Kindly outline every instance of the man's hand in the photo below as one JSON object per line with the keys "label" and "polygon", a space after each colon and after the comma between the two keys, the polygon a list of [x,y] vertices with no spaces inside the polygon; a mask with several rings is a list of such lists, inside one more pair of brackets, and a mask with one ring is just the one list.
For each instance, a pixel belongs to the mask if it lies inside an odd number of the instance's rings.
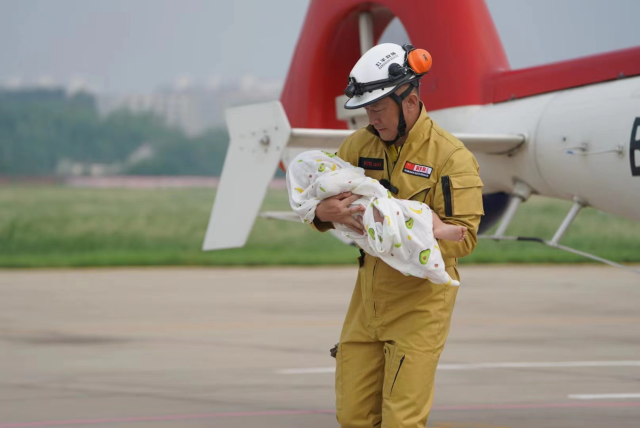
{"label": "man's hand", "polygon": [[352,195],[350,191],[323,200],[316,208],[316,218],[323,222],[342,223],[354,231],[360,234],[365,234],[362,222],[353,217],[353,214],[365,211],[365,207],[361,205],[349,208],[349,205],[362,197],[359,195]]}

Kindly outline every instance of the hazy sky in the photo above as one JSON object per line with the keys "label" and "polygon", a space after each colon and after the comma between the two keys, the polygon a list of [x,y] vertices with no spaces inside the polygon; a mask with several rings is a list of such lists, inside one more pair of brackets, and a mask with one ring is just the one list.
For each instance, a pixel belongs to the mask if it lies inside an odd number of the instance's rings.
{"label": "hazy sky", "polygon": [[[12,82],[34,83],[41,80],[64,84],[74,81],[86,81],[95,88],[107,92],[147,92],[162,85],[174,84],[181,77],[200,83],[218,78],[227,79],[246,74],[269,79],[284,79],[309,4],[309,0],[0,0],[0,83]],[[640,0],[486,0],[513,68],[519,68],[616,49],[640,45],[638,26],[640,14]]]}

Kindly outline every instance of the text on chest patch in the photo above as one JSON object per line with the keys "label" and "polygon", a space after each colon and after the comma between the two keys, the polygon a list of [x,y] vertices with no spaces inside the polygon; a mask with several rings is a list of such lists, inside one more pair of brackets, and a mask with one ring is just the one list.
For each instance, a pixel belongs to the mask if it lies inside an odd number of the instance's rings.
{"label": "text on chest patch", "polygon": [[426,178],[430,178],[431,174],[432,174],[433,168],[428,166],[423,165],[415,164],[411,162],[407,161],[404,166],[403,171],[405,173]]}
{"label": "text on chest patch", "polygon": [[365,169],[374,170],[384,170],[384,159],[374,158],[359,157],[358,167]]}

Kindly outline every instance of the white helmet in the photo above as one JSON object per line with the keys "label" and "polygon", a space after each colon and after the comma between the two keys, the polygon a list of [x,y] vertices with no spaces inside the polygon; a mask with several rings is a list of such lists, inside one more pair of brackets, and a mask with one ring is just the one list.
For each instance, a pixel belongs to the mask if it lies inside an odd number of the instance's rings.
{"label": "white helmet", "polygon": [[[362,56],[350,73],[348,85],[344,92],[349,99],[343,106],[347,109],[355,109],[372,104],[388,96],[392,98],[399,107],[399,120],[395,139],[386,143],[395,143],[406,134],[406,124],[403,112],[402,101],[410,94],[414,87],[419,87],[420,78],[429,71],[432,63],[431,57],[427,51],[420,49],[416,49],[411,45],[400,46],[396,44],[387,43],[373,47]],[[403,93],[398,95],[394,92],[401,86],[407,83],[411,84]]]}
{"label": "white helmet", "polygon": [[[350,98],[343,106],[347,109],[355,109],[369,105],[395,92],[397,88],[407,83],[412,83],[415,87],[419,86],[419,80],[429,69],[419,73],[413,70],[407,60],[408,54],[413,51],[423,53],[429,54],[422,50],[417,50],[410,45],[401,46],[393,43],[385,43],[373,47],[362,56],[352,69],[349,78],[349,83],[345,91],[345,95]],[[431,60],[429,56],[429,68]]]}

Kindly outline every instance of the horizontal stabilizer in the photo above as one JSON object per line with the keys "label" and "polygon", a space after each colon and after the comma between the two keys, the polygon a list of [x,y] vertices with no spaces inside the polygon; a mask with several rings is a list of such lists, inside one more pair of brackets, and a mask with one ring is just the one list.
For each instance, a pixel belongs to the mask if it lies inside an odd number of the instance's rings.
{"label": "horizontal stabilizer", "polygon": [[271,219],[289,221],[298,223],[302,223],[299,216],[292,211],[267,211],[260,213],[260,216],[264,218]]}
{"label": "horizontal stabilizer", "polygon": [[454,136],[464,143],[465,147],[472,152],[491,154],[506,154],[515,150],[524,144],[526,140],[524,135],[518,134],[479,134],[457,133],[453,133]]}
{"label": "horizontal stabilizer", "polygon": [[347,137],[355,131],[351,130],[315,129],[295,128],[292,131],[291,138],[289,144],[290,147],[296,147],[312,149],[321,148],[333,148],[337,149]]}
{"label": "horizontal stabilizer", "polygon": [[[520,147],[525,141],[525,136],[520,134],[482,134],[460,133],[453,133],[453,135],[465,144],[470,151],[491,154],[506,154]],[[347,137],[352,134],[355,130],[339,130],[319,129],[293,128],[288,147],[311,149],[323,148],[335,151]]]}
{"label": "horizontal stabilizer", "polygon": [[[260,216],[264,218],[271,219],[289,221],[299,223],[301,223],[300,219],[294,212],[290,211],[269,211],[260,213]],[[343,243],[349,245],[353,245],[354,241],[343,234],[343,232],[334,229],[328,230],[332,235]]]}

